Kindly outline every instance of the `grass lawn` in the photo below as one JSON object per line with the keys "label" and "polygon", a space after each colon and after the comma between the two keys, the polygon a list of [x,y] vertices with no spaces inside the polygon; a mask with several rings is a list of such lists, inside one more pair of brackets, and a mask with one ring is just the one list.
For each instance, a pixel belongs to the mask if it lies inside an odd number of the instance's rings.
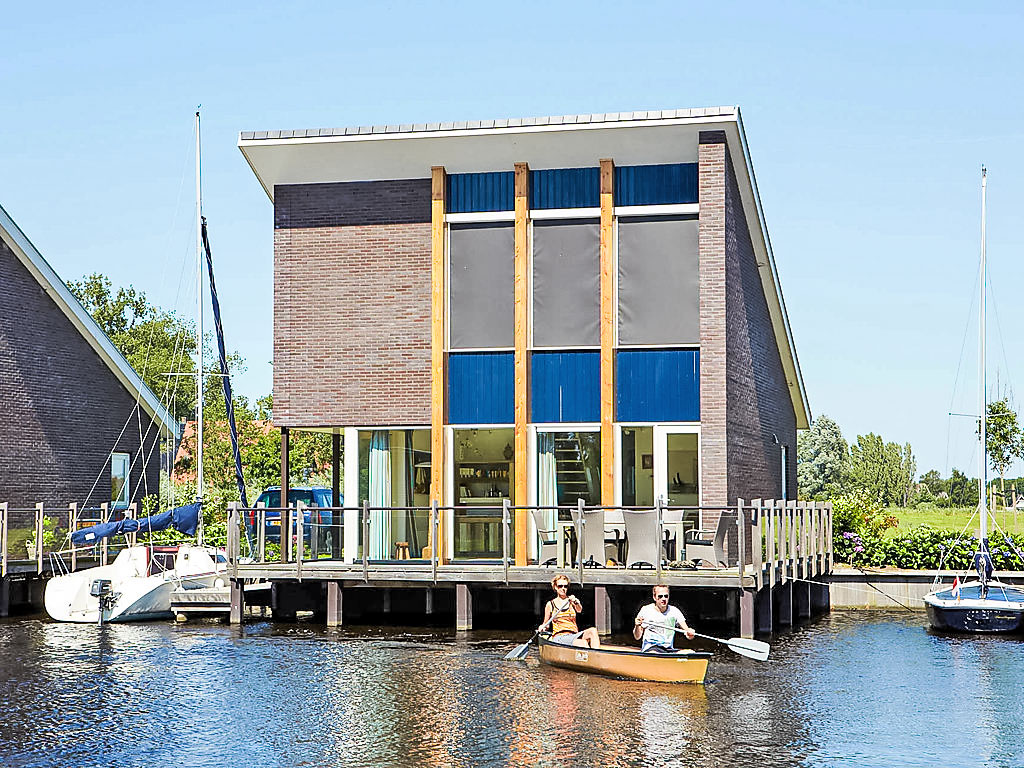
{"label": "grass lawn", "polygon": [[[931,506],[924,506],[915,508],[890,507],[885,511],[899,519],[898,529],[890,529],[893,533],[906,531],[921,525],[927,525],[933,528],[960,532],[972,517],[970,532],[977,532],[979,522],[975,514],[977,508],[942,508]],[[1008,533],[1024,534],[1024,510],[998,509],[992,515],[999,528]],[[990,530],[995,529],[990,517]]]}

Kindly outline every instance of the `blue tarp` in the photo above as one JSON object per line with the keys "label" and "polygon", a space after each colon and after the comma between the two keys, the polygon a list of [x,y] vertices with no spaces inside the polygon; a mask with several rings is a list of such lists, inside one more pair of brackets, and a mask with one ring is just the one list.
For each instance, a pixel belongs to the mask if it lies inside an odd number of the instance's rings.
{"label": "blue tarp", "polygon": [[165,512],[145,518],[139,519],[126,518],[97,525],[72,532],[71,539],[73,545],[90,545],[106,537],[135,532],[150,532],[164,530],[173,527],[184,535],[194,535],[198,526],[201,503],[197,502],[191,504],[174,508]]}

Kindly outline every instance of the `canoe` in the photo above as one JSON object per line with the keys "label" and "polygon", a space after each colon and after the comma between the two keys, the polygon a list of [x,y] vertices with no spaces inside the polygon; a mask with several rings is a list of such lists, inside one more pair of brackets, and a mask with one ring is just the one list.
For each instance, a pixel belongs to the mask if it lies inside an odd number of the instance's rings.
{"label": "canoe", "polygon": [[549,636],[541,635],[538,640],[541,661],[553,666],[589,673],[653,682],[703,683],[711,653],[698,651],[682,650],[673,654],[654,652],[644,653],[635,648],[603,644],[600,649],[563,645],[551,642]]}

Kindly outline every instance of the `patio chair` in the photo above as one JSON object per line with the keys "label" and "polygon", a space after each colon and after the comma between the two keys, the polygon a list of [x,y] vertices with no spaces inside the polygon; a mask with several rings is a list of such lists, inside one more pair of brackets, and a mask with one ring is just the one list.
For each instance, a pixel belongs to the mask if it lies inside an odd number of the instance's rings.
{"label": "patio chair", "polygon": [[655,568],[660,556],[661,542],[658,541],[658,528],[657,515],[654,510],[646,510],[641,512],[625,510],[623,513],[624,519],[625,534],[628,544],[626,559],[627,568]]}
{"label": "patio chair", "polygon": [[[606,562],[605,539],[605,513],[603,509],[584,512],[583,552],[577,555],[582,557],[584,565],[591,565],[597,567],[604,567]],[[573,515],[579,514],[574,510]]]}
{"label": "patio chair", "polygon": [[530,509],[538,535],[539,544],[537,560],[538,564],[544,566],[553,565],[557,562],[559,542],[558,538],[559,530],[557,524],[551,529],[545,516],[552,514],[550,510]]}
{"label": "patio chair", "polygon": [[693,562],[696,566],[702,559],[710,564],[713,568],[728,567],[724,549],[725,540],[730,527],[735,524],[735,516],[724,511],[720,516],[715,530],[692,530],[686,533],[684,540],[685,552],[685,560]]}

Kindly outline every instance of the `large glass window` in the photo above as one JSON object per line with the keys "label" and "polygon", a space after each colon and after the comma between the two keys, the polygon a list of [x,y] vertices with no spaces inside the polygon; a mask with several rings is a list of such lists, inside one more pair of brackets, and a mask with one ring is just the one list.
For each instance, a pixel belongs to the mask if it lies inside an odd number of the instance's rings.
{"label": "large glass window", "polygon": [[601,464],[600,433],[595,431],[577,431],[569,432],[537,431],[537,452],[538,506],[575,506],[580,498],[589,506],[601,504]]}
{"label": "large glass window", "polygon": [[130,454],[126,453],[113,453],[111,457],[111,492],[110,501],[112,506],[116,508],[123,508],[128,506],[129,500],[129,488]]}
{"label": "large glass window", "polygon": [[654,458],[653,427],[623,427],[621,435],[621,471],[622,505],[627,506],[637,506],[648,507],[654,505]]}
{"label": "large glass window", "polygon": [[[457,429],[453,431],[453,467],[456,510],[453,517],[454,559],[484,559],[501,558],[503,545],[502,522],[502,501],[508,498],[514,505],[514,431],[511,427],[490,429]],[[514,544],[510,530],[510,551]]]}
{"label": "large glass window", "polygon": [[423,548],[429,543],[429,503],[431,454],[430,449],[430,429],[385,430],[359,432],[360,499],[367,499],[371,508],[389,508],[416,507],[421,509],[394,509],[388,512],[372,511],[370,517],[368,551],[368,559],[383,560],[408,557],[414,559],[421,557]]}

